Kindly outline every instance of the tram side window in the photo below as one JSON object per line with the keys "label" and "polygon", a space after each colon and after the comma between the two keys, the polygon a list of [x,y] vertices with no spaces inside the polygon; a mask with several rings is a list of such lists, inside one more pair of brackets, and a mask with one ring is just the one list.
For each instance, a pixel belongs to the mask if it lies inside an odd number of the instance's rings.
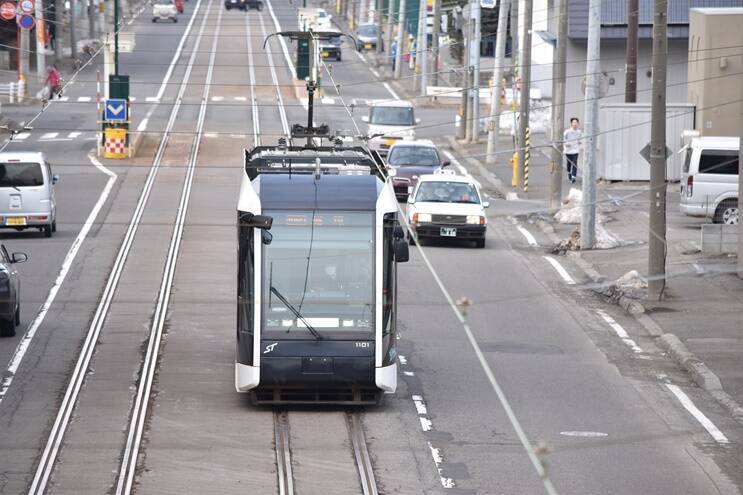
{"label": "tram side window", "polygon": [[383,238],[383,332],[388,333],[394,330],[393,323],[395,320],[395,315],[393,314],[395,289],[394,262],[394,253],[393,249],[394,237],[393,235],[396,222],[395,214],[386,214],[384,219]]}
{"label": "tram side window", "polygon": [[240,332],[245,332],[252,335],[254,330],[254,310],[253,306],[254,298],[254,243],[253,245],[254,228],[247,226],[241,226],[239,230],[239,249],[238,272],[238,327]]}

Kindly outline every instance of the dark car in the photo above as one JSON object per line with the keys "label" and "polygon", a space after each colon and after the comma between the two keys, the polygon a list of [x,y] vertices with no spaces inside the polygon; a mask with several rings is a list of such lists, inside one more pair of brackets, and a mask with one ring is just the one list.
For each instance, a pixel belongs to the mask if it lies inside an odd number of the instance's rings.
{"label": "dark car", "polygon": [[319,48],[322,58],[331,58],[337,61],[341,61],[342,57],[341,42],[341,36],[333,36],[326,39],[320,40],[319,44]]}
{"label": "dark car", "polygon": [[20,323],[20,277],[14,266],[17,263],[21,263],[27,261],[27,254],[18,252],[9,255],[4,245],[0,244],[0,336],[5,337],[11,337],[16,335],[16,328]]}
{"label": "dark car", "polygon": [[[369,50],[375,50],[377,42],[377,34],[378,28],[376,24],[360,24],[356,32],[356,47],[358,51]],[[381,49],[384,49],[383,44]]]}
{"label": "dark car", "polygon": [[260,0],[246,0],[245,4],[248,10],[253,9],[260,11],[262,11],[263,6],[263,2]]}
{"label": "dark car", "polygon": [[251,9],[255,9],[261,11],[264,3],[260,0],[225,0],[224,3],[226,10],[230,10],[233,8],[235,8],[243,11]]}
{"label": "dark car", "polygon": [[395,194],[398,200],[406,200],[409,192],[414,188],[420,175],[431,174],[435,171],[449,165],[450,161],[442,160],[436,147],[431,141],[400,141],[392,146],[387,157],[388,166],[395,169],[395,174],[392,179]]}

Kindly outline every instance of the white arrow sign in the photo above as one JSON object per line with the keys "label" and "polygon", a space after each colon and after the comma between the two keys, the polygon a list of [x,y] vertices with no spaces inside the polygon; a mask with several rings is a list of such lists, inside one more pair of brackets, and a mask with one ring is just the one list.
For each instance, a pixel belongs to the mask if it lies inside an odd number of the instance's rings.
{"label": "white arrow sign", "polygon": [[115,107],[108,103],[107,107],[111,115],[116,116],[117,116],[125,109],[125,105],[121,104]]}

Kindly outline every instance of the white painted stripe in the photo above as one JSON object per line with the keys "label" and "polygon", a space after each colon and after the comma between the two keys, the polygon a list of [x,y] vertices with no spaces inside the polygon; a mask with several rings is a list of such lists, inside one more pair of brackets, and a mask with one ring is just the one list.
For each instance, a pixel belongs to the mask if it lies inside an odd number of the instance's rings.
{"label": "white painted stripe", "polygon": [[253,129],[253,145],[256,146],[260,145],[260,122],[257,98],[255,91],[255,86],[256,80],[255,76],[252,43],[252,37],[249,16],[245,16],[246,38],[249,68],[251,103],[251,109]]}
{"label": "white painted stripe", "polygon": [[427,418],[423,417],[419,417],[421,427],[424,432],[431,431],[431,430],[433,426],[431,421]]}
{"label": "white painted stripe", "polygon": [[671,384],[665,384],[668,388],[677,398],[683,406],[707,431],[717,443],[724,444],[730,443],[728,439],[716,426],[709,418],[696,407],[692,401],[678,386]]}
{"label": "white painted stripe", "polygon": [[407,359],[406,357],[402,355],[398,355],[398,359],[402,366],[407,364]]}
{"label": "white painted stripe", "polygon": [[333,105],[335,104],[335,99],[331,97],[323,97],[321,100],[322,104]]}
{"label": "white painted stripe", "polygon": [[77,100],[79,102],[88,102],[92,101],[92,98],[87,96],[80,96],[82,97],[78,97]]}
{"label": "white painted stripe", "polygon": [[130,96],[129,99],[130,102],[134,102],[136,101],[136,97],[132,96]]}
{"label": "white painted stripe", "polygon": [[69,101],[69,97],[67,96],[63,96],[58,98],[58,101],[66,102]]}
{"label": "white painted stripe", "polygon": [[222,96],[212,96],[211,99],[211,101],[215,102],[219,102],[224,100],[224,97]]}
{"label": "white painted stripe", "polygon": [[73,140],[71,138],[63,137],[62,138],[58,138],[44,139],[39,141],[50,142],[68,142]]}
{"label": "white painted stripe", "polygon": [[60,134],[57,132],[50,132],[42,135],[40,139],[43,140],[55,139]]}
{"label": "white painted stripe", "polygon": [[89,160],[97,169],[106,174],[109,178],[96,203],[90,212],[83,226],[67,252],[57,276],[36,316],[19,342],[6,369],[5,376],[0,385],[0,403],[3,400],[36,333],[43,322],[69,272],[82,244],[96,220],[99,213],[103,207],[117,179],[117,174],[103,166],[93,155],[88,155]]}
{"label": "white painted stripe", "polygon": [[[269,57],[269,67],[273,83],[275,87],[276,91],[278,107],[284,134],[287,138],[291,137],[290,129],[281,91],[272,57]],[[262,15],[259,20],[264,40],[268,37]],[[278,38],[282,45],[282,48],[287,56],[288,63],[291,63],[287,54],[283,36],[279,36]],[[269,0],[267,0],[271,14],[278,29],[279,24],[275,17]],[[294,69],[292,64],[290,67],[294,75]]]}
{"label": "white painted stripe", "polygon": [[142,132],[146,130],[149,120],[149,118],[145,117],[139,124],[137,127],[137,131],[140,132]]}
{"label": "white painted stripe", "polygon": [[218,134],[216,133],[205,133],[202,135],[206,138],[217,138],[218,136]]}
{"label": "white painted stripe", "polygon": [[634,340],[630,338],[628,334],[622,326],[617,322],[612,317],[602,310],[597,310],[597,312],[609,325],[626,345],[627,345],[636,353],[642,353],[643,351],[639,346]]}
{"label": "white painted stripe", "polygon": [[27,132],[23,132],[18,134],[13,137],[13,140],[24,140],[31,136],[31,133]]}
{"label": "white painted stripe", "polygon": [[561,277],[567,284],[575,284],[574,280],[565,269],[558,261],[553,258],[549,256],[543,256],[553,267]]}
{"label": "white painted stripe", "polygon": [[392,89],[388,83],[384,81],[383,85],[394,99],[399,100],[400,98]]}
{"label": "white painted stripe", "polygon": [[148,102],[159,102],[160,100],[161,99],[156,96],[152,97],[152,96],[150,97],[146,97],[145,101]]}
{"label": "white painted stripe", "polygon": [[360,60],[364,62],[364,63],[368,63],[366,59],[360,51],[356,50],[354,52]]}
{"label": "white painted stripe", "polygon": [[[283,36],[279,36],[278,39],[282,49],[286,63],[290,71],[293,78],[296,79],[296,71],[294,65],[290,56],[288,52],[287,46]],[[275,14],[270,0],[266,0],[267,5],[275,27],[277,32],[281,32],[282,30],[280,25]],[[262,15],[260,18],[262,24]]]}
{"label": "white painted stripe", "polygon": [[427,413],[427,409],[424,401],[423,400],[422,396],[416,395],[412,395],[412,399],[414,403],[418,414],[421,415],[426,415]]}
{"label": "white painted stripe", "polygon": [[476,184],[478,188],[481,187],[480,182],[474,179],[468,171],[459,161],[452,153],[447,150],[442,150],[442,152],[451,162],[458,170],[460,174],[469,177]]}
{"label": "white painted stripe", "polygon": [[519,225],[515,226],[519,231],[525,238],[530,246],[534,247],[538,246],[538,244],[536,240],[532,234],[527,230],[523,227]]}
{"label": "white painted stripe", "polygon": [[67,137],[71,139],[74,139],[79,137],[82,133],[80,132],[70,132]]}
{"label": "white painted stripe", "polygon": [[404,375],[409,376],[414,376],[415,374],[414,372],[410,371],[403,371]]}
{"label": "white painted stripe", "polygon": [[513,191],[509,191],[506,195],[506,200],[511,201],[516,201],[520,200],[517,193]]}
{"label": "white painted stripe", "polygon": [[433,459],[440,477],[440,482],[444,488],[454,488],[455,484],[453,479],[441,476],[442,470],[440,466],[443,462],[443,457],[440,452],[440,448],[436,448],[430,443],[432,442],[427,442]]}
{"label": "white painted stripe", "polygon": [[371,68],[370,69],[371,73],[376,77],[379,78],[380,76],[379,74],[375,69]]}
{"label": "white painted stripe", "polygon": [[243,102],[247,101],[247,97],[243,96],[236,96],[235,95],[234,100]]}

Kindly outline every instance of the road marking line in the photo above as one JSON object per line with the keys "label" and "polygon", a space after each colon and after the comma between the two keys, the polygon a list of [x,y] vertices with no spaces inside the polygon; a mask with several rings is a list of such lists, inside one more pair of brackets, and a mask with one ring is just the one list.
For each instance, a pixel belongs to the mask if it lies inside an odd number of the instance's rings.
{"label": "road marking line", "polygon": [[92,101],[92,98],[87,96],[82,96],[77,98],[77,102],[88,102]]}
{"label": "road marking line", "polygon": [[643,351],[636,342],[632,339],[621,325],[617,322],[612,317],[602,310],[597,310],[597,313],[601,316],[604,321],[610,325],[610,326],[625,344],[629,346],[635,353],[642,353]]}
{"label": "road marking line", "polygon": [[415,376],[415,373],[411,371],[403,371],[403,374],[407,376]]}
{"label": "road marking line", "polygon": [[476,185],[479,189],[481,187],[481,183],[474,178],[452,153],[447,150],[442,150],[443,153],[459,171],[461,175],[463,175],[470,178]]}
{"label": "road marking line", "polygon": [[[272,79],[276,92],[279,111],[284,134],[289,140],[291,137],[291,133],[280,87],[276,73],[274,62],[272,57],[269,57],[269,66]],[[264,39],[268,37],[262,15],[259,19],[261,28]],[[278,36],[286,55],[286,51],[283,36]],[[273,15],[273,10],[271,7],[270,1],[267,0],[272,17]],[[278,23],[274,15],[274,21],[278,29]],[[293,72],[293,66],[291,68]]]}
{"label": "road marking line", "polygon": [[308,110],[309,99],[306,97],[302,97],[299,99],[301,104],[305,110]]}
{"label": "road marking line", "polygon": [[444,488],[454,488],[455,486],[454,480],[450,478],[446,478],[442,476],[442,470],[440,466],[443,462],[443,457],[439,448],[434,447],[431,442],[427,442],[433,459],[440,477],[440,482]]}
{"label": "road marking line", "polygon": [[235,95],[234,100],[238,101],[242,101],[243,102],[247,101],[247,97],[243,96],[236,96]]}
{"label": "road marking line", "polygon": [[543,256],[543,258],[547,260],[553,267],[561,277],[566,283],[571,285],[576,284],[574,280],[565,269],[558,261],[553,258],[549,256]]}
{"label": "road marking line", "polygon": [[138,132],[142,132],[146,130],[149,120],[148,116],[147,118],[146,116],[139,124],[136,129]]}
{"label": "road marking line", "polygon": [[67,137],[71,139],[75,139],[79,137],[82,133],[80,132],[70,132]]}
{"label": "road marking line", "polygon": [[[291,57],[289,55],[286,43],[282,35],[278,37],[284,56],[285,60],[290,71],[293,79],[296,79],[296,70],[292,61]],[[266,0],[267,5],[275,27],[277,32],[281,32],[282,30],[280,25],[275,14],[270,0]],[[271,54],[269,54],[269,58],[272,62]],[[262,21],[262,16],[258,18]]]}
{"label": "road marking line", "polygon": [[12,139],[15,140],[24,140],[31,136],[31,133],[27,132],[23,132],[18,134]]}
{"label": "road marking line", "polygon": [[212,96],[211,99],[211,101],[216,102],[223,101],[224,99],[224,97],[220,96]]}
{"label": "road marking line", "polygon": [[335,103],[335,99],[331,97],[323,97],[321,100],[322,104],[330,105],[334,105]]}
{"label": "road marking line", "polygon": [[394,99],[399,100],[400,100],[400,97],[395,93],[387,82],[384,82],[383,85],[388,91]]}
{"label": "road marking line", "polygon": [[58,98],[58,101],[66,102],[69,101],[69,97],[67,96],[63,96]]}
{"label": "road marking line", "polygon": [[517,193],[513,191],[509,191],[506,195],[506,200],[511,201],[519,201],[520,199]]}
{"label": "road marking line", "polygon": [[401,365],[403,365],[403,366],[407,364],[407,359],[406,357],[402,355],[398,355],[398,359]]}
{"label": "road marking line", "polygon": [[370,69],[371,72],[375,77],[379,78],[380,76],[380,75],[375,69],[371,68]]}
{"label": "road marking line", "polygon": [[136,101],[136,97],[132,96],[130,96],[129,99],[130,102],[134,102]]}
{"label": "road marking line", "polygon": [[423,417],[419,417],[420,422],[422,430],[425,432],[431,431],[433,426],[432,421],[427,418]]}
{"label": "road marking line", "polygon": [[46,133],[41,136],[40,139],[43,140],[55,139],[60,134],[57,132],[48,132],[50,133]]}
{"label": "road marking line", "polygon": [[146,97],[145,101],[148,102],[159,102],[160,100],[160,98],[156,96],[152,97],[152,96],[150,97]]}
{"label": "road marking line", "polygon": [[538,244],[536,240],[532,234],[527,230],[523,227],[519,225],[516,226],[516,227],[522,235],[526,238],[527,242],[530,246],[534,247],[538,246]]}
{"label": "road marking line", "polygon": [[117,178],[117,174],[103,166],[93,155],[89,155],[89,160],[97,169],[106,174],[109,178],[97,201],[67,253],[55,280],[50,289],[44,302],[38,311],[36,316],[19,342],[9,363],[0,386],[0,404],[4,398],[35,335],[45,318],[58,293],[61,286],[66,278],[83,242],[94,224],[110,193]]}
{"label": "road marking line", "polygon": [[418,414],[421,415],[426,415],[427,413],[427,409],[424,401],[423,400],[422,396],[418,395],[414,395],[413,394],[412,399],[414,403]]}
{"label": "road marking line", "polygon": [[730,443],[729,439],[719,430],[709,418],[697,408],[689,397],[676,385],[665,383],[666,387],[673,393],[682,405],[705,429],[713,438],[718,444],[726,444]]}

